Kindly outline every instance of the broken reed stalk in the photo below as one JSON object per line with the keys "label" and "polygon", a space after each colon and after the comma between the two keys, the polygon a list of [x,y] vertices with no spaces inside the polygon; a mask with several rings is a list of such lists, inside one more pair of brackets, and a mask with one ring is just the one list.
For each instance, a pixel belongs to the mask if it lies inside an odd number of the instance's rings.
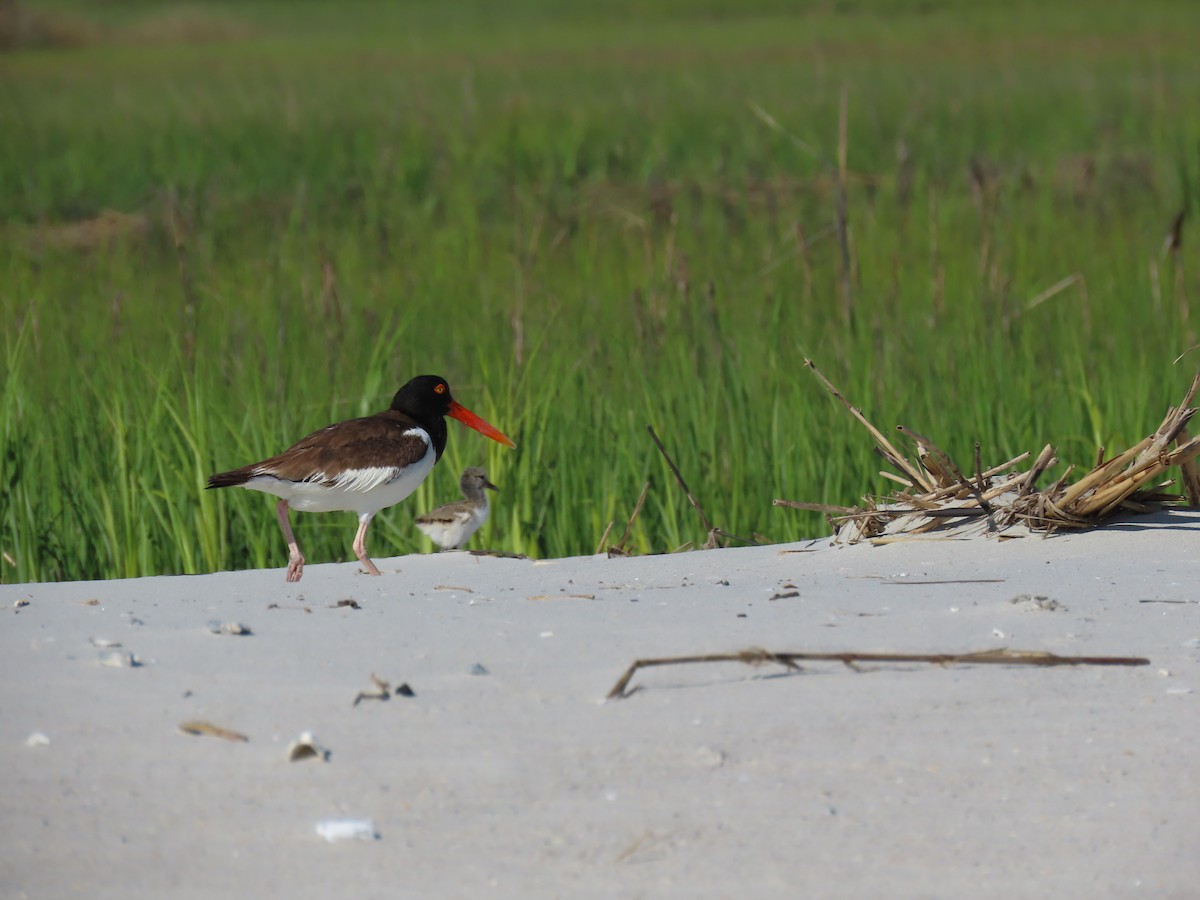
{"label": "broken reed stalk", "polygon": [[1064,503],[1070,503],[1090,490],[1103,483],[1112,479],[1118,472],[1137,458],[1152,442],[1152,436],[1144,439],[1137,444],[1106,463],[1101,462],[1090,472],[1069,488],[1060,499]]}
{"label": "broken reed stalk", "polygon": [[614,521],[610,520],[602,534],[596,548],[595,553],[597,555],[605,552],[606,543],[614,525]]}
{"label": "broken reed stalk", "polygon": [[1032,491],[1039,477],[1051,466],[1057,463],[1053,448],[1050,444],[1046,444],[1027,474],[1019,491],[1020,495],[1028,494]]}
{"label": "broken reed stalk", "polygon": [[[988,516],[988,532],[996,532],[997,528],[992,516],[992,511],[987,499],[981,489],[967,479],[949,456],[931,441],[903,426],[897,426],[897,429],[917,442],[923,466],[937,477],[943,488],[957,486],[964,488],[974,496],[981,510]],[[976,469],[981,470],[978,441],[975,446],[976,452]]]}
{"label": "broken reed stalk", "polygon": [[717,536],[736,541],[752,546],[757,546],[763,543],[761,536],[756,533],[752,538],[746,538],[729,532],[719,528],[714,527],[711,532],[711,536]]}
{"label": "broken reed stalk", "polygon": [[[991,478],[1009,469],[1028,458],[1030,454],[1026,451],[1000,465],[994,466],[986,470],[982,473],[985,478]],[[933,501],[956,495],[959,487],[957,484],[949,487],[940,489],[930,494],[926,495],[925,499]],[[996,492],[996,488],[992,487],[986,494],[990,499]],[[1010,476],[1014,481],[1020,476]]]}
{"label": "broken reed stalk", "polygon": [[623,555],[625,554],[624,546],[630,535],[633,525],[643,506],[651,484],[648,480],[644,485],[620,540],[610,552],[614,551]]}
{"label": "broken reed stalk", "polygon": [[944,666],[986,664],[1044,667],[1079,666],[1147,666],[1150,661],[1143,657],[1061,656],[1043,651],[1028,651],[999,648],[967,653],[885,653],[849,651],[843,652],[774,652],[759,648],[748,648],[737,652],[641,659],[636,660],[628,667],[607,695],[607,699],[621,699],[634,692],[627,689],[632,678],[641,669],[670,665],[724,662],[737,662],[757,666],[771,663],[781,665],[791,671],[801,671],[798,662],[840,662],[855,670],[858,663],[921,663]]}
{"label": "broken reed stalk", "polygon": [[857,407],[853,406],[816,366],[812,360],[806,358],[804,363],[824,384],[829,392],[850,411],[853,416],[869,431],[890,462],[898,468],[916,484],[928,491],[934,489],[925,476],[903,458],[882,433],[871,424]]}
{"label": "broken reed stalk", "polygon": [[707,533],[711,534],[714,527],[704,512],[701,506],[688,487],[680,472],[651,425],[647,425],[647,430],[691,504],[698,512]]}

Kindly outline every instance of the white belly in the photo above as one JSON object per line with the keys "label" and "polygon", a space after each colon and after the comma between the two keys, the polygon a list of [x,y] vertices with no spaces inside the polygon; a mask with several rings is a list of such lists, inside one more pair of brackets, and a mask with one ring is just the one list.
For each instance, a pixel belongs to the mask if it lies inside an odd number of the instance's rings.
{"label": "white belly", "polygon": [[360,515],[368,513],[372,514],[396,504],[411,495],[430,473],[436,461],[435,449],[430,445],[421,460],[402,468],[388,467],[343,471],[333,483],[323,483],[325,479],[299,482],[284,480],[265,474],[252,477],[244,485],[247,489],[265,492],[286,499],[291,508],[307,512],[352,511]]}
{"label": "white belly", "polygon": [[467,542],[470,538],[485,522],[489,511],[487,506],[476,507],[469,512],[463,511],[457,515],[453,521],[417,522],[417,527],[442,549],[457,549]]}

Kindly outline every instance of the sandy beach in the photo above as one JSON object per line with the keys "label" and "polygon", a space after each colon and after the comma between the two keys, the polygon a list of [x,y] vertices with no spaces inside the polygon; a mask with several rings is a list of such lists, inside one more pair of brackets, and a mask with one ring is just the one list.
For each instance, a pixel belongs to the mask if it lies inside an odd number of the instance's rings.
{"label": "sandy beach", "polygon": [[[1196,897],[1200,891],[1200,512],[1175,512],[1123,520],[1089,533],[1015,539],[916,540],[880,547],[817,542],[634,558],[512,559],[459,552],[376,560],[383,577],[359,575],[357,563],[309,564],[301,584],[285,584],[282,569],[120,581],[0,586],[3,715],[0,880],[3,898],[414,897]],[[1065,655],[1145,657],[1150,664],[1133,667],[805,663],[801,672],[731,662],[649,669],[635,674],[626,699],[604,697],[634,658],[737,651],[751,646],[780,651],[962,653],[1000,647]],[[331,820],[365,820],[366,838],[328,841],[316,829]],[[288,747],[309,731],[319,755],[289,762]]]}

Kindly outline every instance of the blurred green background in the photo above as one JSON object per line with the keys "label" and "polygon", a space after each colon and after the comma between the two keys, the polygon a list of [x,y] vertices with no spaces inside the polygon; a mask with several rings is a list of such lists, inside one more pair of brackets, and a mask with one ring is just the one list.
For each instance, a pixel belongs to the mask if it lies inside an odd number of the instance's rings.
{"label": "blurred green background", "polygon": [[[449,451],[419,492],[372,525],[373,557],[429,550],[411,517],[456,496],[460,468],[481,463],[502,490],[475,545],[545,557],[594,552],[609,522],[620,536],[645,481],[651,486],[628,547],[650,553],[701,544],[706,533],[644,429],[653,425],[716,526],[773,542],[828,533],[821,516],[771,507],[773,497],[844,504],[887,489],[867,435],[802,366],[808,356],[882,429],[901,423],[933,438],[964,464],[979,440],[987,464],[1054,442],[1065,462],[1086,463],[1148,435],[1192,378],[1197,329],[1200,264],[1189,232],[1200,179],[1200,4],[1181,0],[1025,2],[682,0],[431,2],[0,1],[0,306],[4,360],[0,405],[0,581],[76,579],[283,565],[287,555],[267,497],[202,489],[208,474],[266,457],[328,422],[377,411],[412,374],[444,374],[459,400],[511,435],[520,447],[509,452],[452,423]],[[351,559],[352,515],[293,516],[309,562]]]}

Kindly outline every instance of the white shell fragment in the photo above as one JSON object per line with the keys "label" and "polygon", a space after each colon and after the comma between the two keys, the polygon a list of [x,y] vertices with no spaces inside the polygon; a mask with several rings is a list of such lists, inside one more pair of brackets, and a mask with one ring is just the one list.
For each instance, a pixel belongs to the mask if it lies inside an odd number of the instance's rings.
{"label": "white shell fragment", "polygon": [[120,648],[123,644],[119,641],[102,637],[92,637],[89,642],[98,649],[111,649]]}
{"label": "white shell fragment", "polygon": [[290,744],[287,751],[287,761],[296,761],[311,758],[317,758],[327,762],[332,752],[318,743],[312,732],[306,731],[301,734],[299,738]]}
{"label": "white shell fragment", "polygon": [[327,819],[319,821],[316,826],[316,833],[331,843],[346,840],[375,840],[379,838],[372,820],[368,819]]}
{"label": "white shell fragment", "polygon": [[233,621],[223,623],[216,620],[212,620],[207,623],[207,628],[211,633],[219,635],[232,635],[239,636],[252,634],[252,630],[247,626],[241,623]]}
{"label": "white shell fragment", "polygon": [[46,746],[50,744],[50,739],[44,733],[35,731],[28,736],[25,742],[27,746],[32,748],[42,746]]}
{"label": "white shell fragment", "polygon": [[111,650],[104,653],[100,654],[99,661],[101,665],[117,668],[131,668],[138,667],[142,665],[141,661],[132,653],[124,650]]}

